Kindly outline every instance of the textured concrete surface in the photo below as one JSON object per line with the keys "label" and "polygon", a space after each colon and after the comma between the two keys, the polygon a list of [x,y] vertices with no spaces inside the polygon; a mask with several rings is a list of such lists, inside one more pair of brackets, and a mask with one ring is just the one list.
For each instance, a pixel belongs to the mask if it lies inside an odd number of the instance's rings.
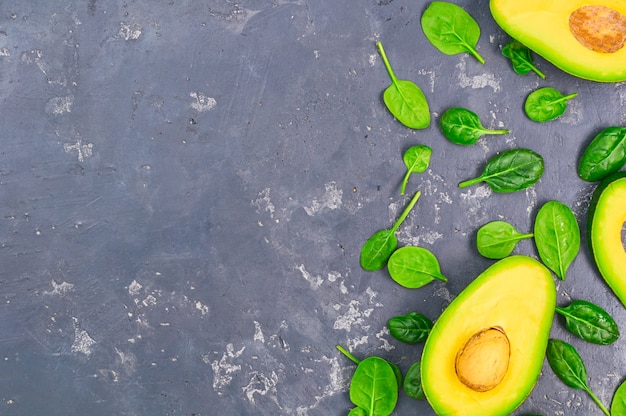
{"label": "textured concrete surface", "polygon": [[[474,235],[481,224],[501,218],[528,232],[538,208],[551,198],[571,206],[585,233],[587,208],[594,185],[577,179],[576,164],[584,145],[603,127],[626,124],[626,85],[588,82],[565,74],[539,57],[535,60],[548,78],[515,75],[500,49],[509,40],[491,18],[487,0],[459,1],[482,26],[479,50],[487,60],[483,66],[467,55],[443,56],[428,43],[420,28],[420,15],[428,2],[403,0],[320,0],[24,1],[8,0],[0,3],[0,300],[0,413],[4,415],[346,415],[351,407],[347,387],[355,366],[334,348],[341,343],[359,358],[377,354],[406,369],[419,358],[422,346],[405,345],[390,337],[385,322],[393,316],[416,310],[434,319],[471,280],[492,262],[477,254]],[[395,284],[385,272],[364,272],[358,262],[360,247],[373,232],[391,225],[416,189],[423,195],[398,234],[400,244],[424,246],[436,254],[449,281],[410,291]],[[512,147],[529,147],[545,157],[545,175],[535,187],[512,194],[494,194],[484,185],[459,190],[457,183],[476,175],[490,156]],[[429,128],[415,132],[400,125],[386,110],[380,96],[390,81],[374,44],[381,40],[398,77],[415,81],[427,95],[434,120]],[[564,332],[562,321],[556,319],[552,334],[576,345],[588,366],[590,386],[607,405],[626,372],[625,340],[604,348],[583,343]],[[559,305],[580,297],[598,303],[624,324],[626,312],[597,274],[585,241],[564,282],[557,282]],[[516,414],[601,415],[589,397],[562,384],[546,365],[535,390]],[[509,127],[510,135],[484,138],[470,148],[453,145],[440,134],[437,115],[450,106],[464,106],[477,113],[488,127]],[[580,94],[560,119],[543,125],[529,121],[521,111],[526,94],[542,85]],[[429,171],[411,177],[406,197],[398,189],[404,173],[403,149],[422,143],[434,149]],[[401,394],[395,415],[433,415],[429,405]],[[537,257],[532,241],[526,240],[515,251]]]}

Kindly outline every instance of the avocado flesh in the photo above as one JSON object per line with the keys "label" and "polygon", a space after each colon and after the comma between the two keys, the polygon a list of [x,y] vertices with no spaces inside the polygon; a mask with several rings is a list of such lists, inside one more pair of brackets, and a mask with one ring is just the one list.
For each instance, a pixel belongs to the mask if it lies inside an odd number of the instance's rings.
{"label": "avocado flesh", "polygon": [[[570,25],[570,15],[585,6],[594,5],[609,8],[626,19],[626,0],[599,0],[591,2],[583,0],[490,0],[490,7],[492,15],[499,26],[512,37],[525,45],[562,70],[580,78],[602,82],[616,82],[626,80],[626,45],[611,53],[607,53],[595,51],[584,45],[575,36]],[[623,27],[616,32],[621,32],[622,39],[626,38]]]}
{"label": "avocado flesh", "polygon": [[[436,322],[426,342],[422,357],[422,384],[428,400],[437,415],[481,416],[508,415],[523,402],[533,389],[541,370],[556,304],[556,292],[553,278],[549,270],[539,262],[526,256],[511,256],[497,262],[484,271],[454,299]],[[505,376],[498,385],[487,391],[475,391],[461,381],[455,369],[457,354],[474,335],[491,327],[505,332],[510,345],[510,358]]]}
{"label": "avocado flesh", "polygon": [[621,241],[621,231],[626,219],[626,172],[619,172],[605,178],[598,186],[594,194],[589,212],[589,240],[592,253],[598,269],[606,282],[623,304],[626,306],[626,252]]}

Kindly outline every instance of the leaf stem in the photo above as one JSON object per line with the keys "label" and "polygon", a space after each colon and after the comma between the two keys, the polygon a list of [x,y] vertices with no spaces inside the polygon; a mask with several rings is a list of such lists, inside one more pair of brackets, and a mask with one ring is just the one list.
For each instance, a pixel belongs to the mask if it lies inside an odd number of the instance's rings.
{"label": "leaf stem", "polygon": [[539,76],[543,79],[547,78],[546,77],[545,74],[536,67],[533,65],[531,65],[531,69]]}
{"label": "leaf stem", "polygon": [[606,416],[611,416],[609,411],[608,410],[594,393],[587,387],[585,390],[591,398],[598,406]]}
{"label": "leaf stem", "polygon": [[473,56],[482,64],[486,63],[485,62],[484,58],[480,55],[476,49],[468,45],[470,53]]}
{"label": "leaf stem", "polygon": [[403,180],[400,194],[403,195],[405,194],[406,187],[408,183],[409,178],[411,174],[412,173],[410,169],[407,169],[407,171]]}
{"label": "leaf stem", "polygon": [[410,212],[414,205],[415,205],[421,194],[421,192],[417,191],[405,209],[400,217],[396,222],[392,228],[390,230],[393,234],[396,231],[406,218]]}
{"label": "leaf stem", "polygon": [[483,181],[483,177],[481,176],[479,177],[464,181],[458,184],[458,187],[461,188],[465,188],[481,182]]}
{"label": "leaf stem", "polygon": [[394,85],[397,84],[397,78],[390,64],[383,47],[382,42],[378,41],[376,44],[378,48],[380,54],[382,58],[387,71]]}
{"label": "leaf stem", "polygon": [[574,98],[579,94],[577,93],[572,93],[574,94],[570,94],[559,99],[554,101],[554,103],[561,102],[565,101],[566,102]]}
{"label": "leaf stem", "polygon": [[507,129],[499,129],[495,130],[485,130],[485,134],[493,135],[502,134],[508,134],[510,131]]}
{"label": "leaf stem", "polygon": [[359,360],[355,357],[341,345],[337,345],[336,348],[343,354],[352,361],[358,365],[359,363],[360,365],[360,360]]}

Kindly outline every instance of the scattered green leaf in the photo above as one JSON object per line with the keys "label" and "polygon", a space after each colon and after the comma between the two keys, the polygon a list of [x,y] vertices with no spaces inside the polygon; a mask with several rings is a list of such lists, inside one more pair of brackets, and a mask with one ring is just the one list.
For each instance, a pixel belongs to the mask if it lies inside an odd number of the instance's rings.
{"label": "scattered green leaf", "polygon": [[410,81],[398,79],[395,74],[389,62],[384,50],[381,42],[377,42],[378,49],[392,82],[392,83],[384,92],[383,99],[388,109],[397,120],[407,127],[415,129],[422,129],[427,127],[430,123],[430,112],[427,100],[423,92],[417,85]]}
{"label": "scattered green leaf", "polygon": [[461,145],[470,145],[475,143],[484,135],[499,135],[509,133],[509,130],[503,129],[494,130],[486,129],[482,124],[477,114],[464,108],[454,107],[444,111],[440,118],[440,127],[445,137],[453,143]]}
{"label": "scattered green leaf", "polygon": [[361,250],[360,255],[360,263],[363,269],[370,271],[380,270],[384,267],[392,253],[396,250],[398,242],[395,233],[406,218],[421,194],[418,190],[415,194],[405,209],[400,217],[396,222],[391,229],[385,230],[380,230],[375,233],[366,241]]}
{"label": "scattered green leaf", "polygon": [[597,135],[593,139],[586,148],[580,160],[578,168],[578,174],[580,178],[586,181],[593,182],[601,180],[610,174],[619,171],[626,163],[626,127],[619,127],[613,126],[603,130]]}
{"label": "scattered green leaf", "polygon": [[434,1],[427,8],[422,15],[421,22],[422,29],[426,37],[434,47],[444,54],[449,55],[455,55],[461,53],[468,53],[476,58],[481,64],[484,63],[484,58],[476,51],[476,46],[480,37],[480,27],[473,17],[467,13],[464,9],[457,5],[452,3],[439,1]]}
{"label": "scattered green leaf", "polygon": [[387,325],[391,335],[398,340],[410,344],[415,344],[426,340],[433,326],[433,322],[422,314],[415,312],[411,312],[407,314],[393,317],[389,319]]}
{"label": "scattered green leaf", "polygon": [[511,60],[514,71],[519,74],[525,75],[532,71],[545,80],[545,76],[534,64],[533,56],[531,50],[520,42],[514,39],[512,39],[503,47],[502,52],[503,55]]}
{"label": "scattered green leaf", "polygon": [[567,386],[575,389],[584,390],[600,408],[606,416],[611,416],[609,412],[596,395],[592,392],[587,383],[587,371],[581,357],[573,346],[563,341],[555,339],[549,339],[546,354],[550,366],[554,372]]}
{"label": "scattered green leaf", "polygon": [[545,203],[537,213],[535,221],[534,230],[535,242],[539,256],[544,264],[554,272],[561,280],[565,280],[566,276],[566,271],[579,252],[580,244],[580,232],[577,220],[569,207],[561,202],[552,200]]}
{"label": "scattered green leaf", "polygon": [[550,87],[544,87],[530,93],[525,102],[524,108],[527,115],[531,120],[539,122],[545,122],[556,119],[564,113],[567,107],[567,102],[578,95],[575,93],[565,96],[555,89]]}
{"label": "scattered green leaf", "polygon": [[423,145],[417,145],[411,147],[404,152],[403,159],[404,163],[407,169],[405,176],[402,183],[401,191],[401,195],[404,195],[409,178],[412,173],[421,173],[427,170],[430,162],[432,151],[430,147]]}
{"label": "scattered green leaf", "polygon": [[619,338],[620,334],[618,326],[614,319],[603,309],[599,306],[584,300],[575,300],[566,307],[557,307],[556,311],[565,318],[566,327],[571,333],[588,342],[603,345],[609,345],[615,342]]}
{"label": "scattered green leaf", "polygon": [[611,409],[611,416],[621,416],[626,415],[626,382],[623,382],[618,388],[615,393],[612,400]]}
{"label": "scattered green leaf", "polygon": [[405,392],[408,396],[418,400],[426,399],[421,380],[421,362],[417,361],[409,368],[404,379],[403,387]]}
{"label": "scattered green leaf", "polygon": [[447,278],[441,274],[439,263],[435,255],[427,249],[420,247],[410,246],[406,246],[398,249],[391,255],[388,261],[388,271],[393,280],[404,287],[413,289],[422,287],[427,284],[435,280],[440,280],[446,282]]}
{"label": "scattered green leaf", "polygon": [[544,168],[544,162],[542,157],[533,151],[528,149],[509,149],[495,156],[487,162],[482,174],[476,178],[462,182],[457,186],[464,188],[482,182],[486,182],[493,191],[502,193],[513,192],[525,189],[533,185],[540,179],[543,174]]}
{"label": "scattered green leaf", "polygon": [[512,225],[504,221],[492,221],[482,226],[477,233],[477,248],[480,254],[491,259],[501,259],[511,254],[519,241],[525,239],[534,237],[532,233],[521,233]]}

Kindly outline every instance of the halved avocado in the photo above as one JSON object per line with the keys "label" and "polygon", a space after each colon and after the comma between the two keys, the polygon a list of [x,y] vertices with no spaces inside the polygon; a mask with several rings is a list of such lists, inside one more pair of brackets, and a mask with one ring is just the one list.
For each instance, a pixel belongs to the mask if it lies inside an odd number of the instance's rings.
{"label": "halved avocado", "polygon": [[532,0],[490,0],[490,9],[495,20],[504,31],[564,71],[578,77],[601,82],[614,82],[626,80],[626,0],[564,0],[560,1]]}
{"label": "halved avocado", "polygon": [[588,234],[590,247],[597,266],[601,274],[609,286],[626,307],[626,252],[622,243],[622,228],[626,219],[626,172],[619,172],[606,177],[597,187],[593,196],[588,215],[589,221]]}
{"label": "halved avocado", "polygon": [[424,393],[437,415],[482,416],[508,415],[522,403],[530,393],[537,381],[541,371],[556,304],[556,292],[553,278],[549,270],[535,259],[519,255],[505,258],[493,264],[482,273],[456,297],[444,311],[433,327],[424,347],[421,373]]}

